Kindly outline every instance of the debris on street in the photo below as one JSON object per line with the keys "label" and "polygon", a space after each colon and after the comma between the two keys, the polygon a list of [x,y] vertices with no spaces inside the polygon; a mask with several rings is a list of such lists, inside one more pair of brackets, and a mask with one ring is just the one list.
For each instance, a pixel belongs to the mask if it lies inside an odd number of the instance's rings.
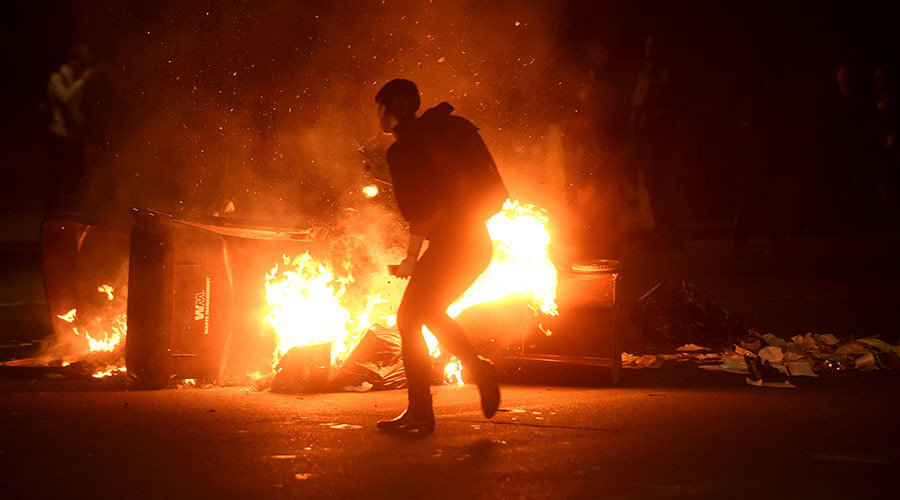
{"label": "debris on street", "polygon": [[623,369],[659,368],[666,361],[694,362],[699,364],[699,368],[709,372],[718,371],[746,376],[747,384],[762,387],[795,387],[788,381],[790,377],[815,377],[852,371],[890,370],[900,368],[900,345],[894,346],[876,337],[852,338],[839,338],[833,334],[819,334],[809,333],[784,339],[773,334],[761,334],[751,329],[747,336],[716,353],[697,345],[689,344],[677,348],[676,353],[638,355],[627,353],[621,355]]}
{"label": "debris on street", "polygon": [[647,337],[655,341],[674,342],[688,344],[696,343],[718,347],[726,345],[744,334],[743,320],[727,311],[710,298],[704,297],[693,283],[682,280],[666,280],[658,284],[640,298],[631,313],[631,318]]}

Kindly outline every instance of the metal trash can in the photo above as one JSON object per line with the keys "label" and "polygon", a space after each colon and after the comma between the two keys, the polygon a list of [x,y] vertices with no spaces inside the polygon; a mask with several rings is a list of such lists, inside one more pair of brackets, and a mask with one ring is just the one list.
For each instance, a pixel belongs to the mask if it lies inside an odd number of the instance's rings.
{"label": "metal trash can", "polygon": [[572,265],[571,271],[560,275],[557,296],[559,315],[542,322],[541,328],[529,331],[523,337],[522,346],[509,356],[523,363],[552,364],[567,366],[599,367],[608,369],[609,381],[613,384],[617,383],[621,360],[619,341],[621,315],[617,298],[621,265],[618,261],[597,259],[577,262]]}

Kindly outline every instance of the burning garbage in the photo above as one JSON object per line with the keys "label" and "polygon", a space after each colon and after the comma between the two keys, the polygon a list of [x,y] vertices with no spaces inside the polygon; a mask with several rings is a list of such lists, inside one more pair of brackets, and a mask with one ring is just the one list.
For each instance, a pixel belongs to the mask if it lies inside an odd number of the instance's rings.
{"label": "burning garbage", "polygon": [[[308,252],[294,257],[285,256],[282,263],[272,268],[266,275],[266,301],[269,312],[264,318],[275,334],[274,373],[270,385],[273,390],[288,391],[333,390],[368,383],[374,388],[394,388],[404,386],[395,313],[397,304],[373,290],[364,290],[364,300],[354,300],[348,292],[355,280],[351,260],[337,264],[327,259],[316,259]],[[536,314],[556,315],[557,270],[549,258],[549,219],[545,211],[535,206],[507,200],[502,210],[486,223],[494,245],[494,257],[488,268],[476,282],[447,312],[452,318],[473,305],[511,300],[525,300]],[[457,384],[463,383],[459,361],[442,353],[434,336],[425,329],[426,339],[439,382]],[[313,355],[324,345],[329,346],[332,381],[321,378],[328,369]],[[390,277],[385,274],[377,278],[382,282],[391,282]],[[267,378],[256,386],[265,388],[269,382]],[[400,293],[386,294],[396,299]]]}
{"label": "burning garbage", "polygon": [[[188,378],[203,386],[210,383],[244,384],[293,392],[398,388],[405,384],[395,314],[403,284],[388,276],[385,264],[391,255],[373,255],[363,235],[336,235],[333,230],[323,239],[306,230],[265,228],[215,218],[213,224],[184,221],[151,211],[134,210],[134,228],[109,228],[101,223],[66,214],[45,222],[45,267],[48,293],[56,335],[42,358],[29,361],[41,366],[71,367],[62,374],[100,378],[122,375],[146,380],[148,367],[160,364],[150,386],[160,387]],[[455,317],[473,305],[506,303],[527,304],[535,317],[556,315],[557,270],[549,258],[549,218],[542,208],[509,200],[487,224],[494,246],[494,258],[485,274],[447,312]],[[223,374],[224,359],[241,357],[226,353],[226,346],[237,342],[241,350],[252,344],[258,351],[271,341],[268,359],[239,376]],[[462,384],[461,363],[440,350],[436,339],[426,330],[426,341],[434,361],[435,382]],[[280,257],[259,272],[260,265],[280,247]],[[132,356],[125,368],[127,345]],[[73,267],[81,271],[77,276],[69,272]],[[83,283],[98,280],[86,288]]]}

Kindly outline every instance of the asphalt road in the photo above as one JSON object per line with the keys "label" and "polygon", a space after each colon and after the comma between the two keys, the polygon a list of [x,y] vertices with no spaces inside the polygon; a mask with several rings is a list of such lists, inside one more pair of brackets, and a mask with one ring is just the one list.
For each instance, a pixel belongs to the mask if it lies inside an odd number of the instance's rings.
{"label": "asphalt road", "polygon": [[[505,386],[502,412],[489,422],[479,414],[474,388],[434,387],[438,419],[437,433],[422,439],[382,435],[374,429],[375,420],[395,415],[405,404],[404,392],[283,395],[236,388],[188,388],[149,392],[126,391],[114,381],[0,379],[0,498],[637,498],[888,498],[896,496],[896,473],[900,472],[899,373],[885,372],[794,379],[797,390],[750,388],[740,376],[703,372],[688,364],[626,373],[619,387]],[[633,249],[625,255],[621,298],[626,312],[638,297],[660,279],[687,278],[758,330],[788,336],[809,331],[847,335],[878,335],[897,342],[896,304],[900,295],[900,267],[894,262],[900,246],[895,236],[860,235],[830,239],[797,238],[784,255],[766,255],[764,242],[756,242],[748,255],[735,259],[726,240],[689,242],[683,252],[644,252]],[[44,339],[49,325],[40,277],[40,263],[34,242],[0,243],[0,337],[5,358],[23,355],[15,341]],[[660,345],[631,328],[625,330],[622,345],[629,352],[656,352],[673,346]]]}
{"label": "asphalt road", "polygon": [[113,386],[70,381],[4,382],[0,388],[0,426],[4,431],[0,450],[0,488],[3,498],[722,498],[887,498],[896,493],[900,437],[895,431],[900,411],[899,378],[883,373],[798,380],[798,390],[762,389],[745,385],[740,376],[703,373],[691,366],[627,373],[620,388],[504,386],[502,410],[490,422],[481,416],[474,387],[437,387],[434,392],[439,424],[434,435],[422,438],[383,435],[373,427],[377,419],[391,416],[406,403],[403,391],[306,395],[283,395],[237,388],[189,388],[147,392],[119,391]]}

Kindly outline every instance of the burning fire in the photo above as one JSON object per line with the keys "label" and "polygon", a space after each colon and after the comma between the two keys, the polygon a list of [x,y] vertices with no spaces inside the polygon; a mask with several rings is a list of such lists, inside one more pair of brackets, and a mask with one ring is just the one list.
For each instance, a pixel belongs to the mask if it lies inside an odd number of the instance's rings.
{"label": "burning fire", "polygon": [[502,210],[487,221],[487,227],[494,245],[494,253],[492,261],[488,268],[460,299],[448,308],[447,313],[453,318],[467,308],[477,304],[513,297],[522,297],[529,300],[533,309],[543,314],[555,316],[558,312],[556,303],[557,271],[549,256],[550,235],[549,228],[549,217],[545,210],[533,205],[507,200]]}
{"label": "burning fire", "polygon": [[71,323],[75,320],[76,314],[76,309],[73,308],[64,315],[58,315],[57,317],[67,322],[67,323]]}
{"label": "burning fire", "polygon": [[[113,353],[119,349],[127,333],[127,315],[123,313],[115,313],[108,315],[97,316],[90,320],[80,321],[77,308],[73,308],[64,314],[56,316],[60,319],[72,325],[72,332],[78,337],[84,339],[81,352],[76,355],[79,357],[96,352]],[[96,378],[101,378],[125,371],[124,363],[113,364],[109,363],[103,367],[99,368],[91,375]],[[97,287],[99,293],[105,294],[107,299],[112,302],[116,298],[114,288],[106,283]],[[65,361],[71,363],[70,359]]]}
{"label": "burning fire", "polygon": [[[105,331],[100,334],[104,337],[101,339],[99,335],[96,338],[91,335],[87,328],[83,327],[84,333],[84,337],[88,343],[88,352],[101,351],[111,352],[116,349],[122,339],[126,336],[127,326],[126,314],[118,314],[107,325],[103,325],[103,319],[100,317],[95,318],[93,323]],[[64,315],[57,315],[57,317],[69,323],[73,323],[77,318],[77,309],[72,309]],[[73,332],[78,336],[82,336],[82,333],[77,326],[72,326]]]}
{"label": "burning fire", "polygon": [[443,376],[446,383],[453,385],[464,385],[462,378],[462,369],[461,362],[455,358],[445,366]]}
{"label": "burning fire", "polygon": [[115,297],[113,293],[114,289],[109,285],[105,284],[98,286],[98,292],[104,293],[106,294],[109,301],[113,301]]}
{"label": "burning fire", "polygon": [[368,185],[362,188],[362,192],[366,198],[373,198],[379,194],[379,190],[377,186],[373,185]]}
{"label": "burning fire", "polygon": [[[264,320],[274,329],[276,340],[275,363],[292,347],[328,343],[332,344],[332,365],[341,362],[373,323],[373,307],[387,302],[377,295],[368,296],[364,310],[350,312],[343,297],[352,277],[337,278],[331,262],[314,260],[308,252],[293,258],[285,256],[283,264],[274,266],[266,276],[266,298],[270,311]],[[477,304],[512,298],[525,298],[536,312],[548,315],[557,315],[556,297],[557,277],[556,269],[549,257],[549,218],[544,210],[536,206],[507,200],[500,212],[487,221],[487,226],[494,245],[494,257],[489,267],[461,299],[449,307],[447,313],[454,318],[467,308]],[[452,360],[445,367],[445,380],[450,383],[461,383],[459,360]],[[440,350],[434,336],[425,329],[425,337],[432,357],[440,356]],[[376,318],[390,328],[396,321],[395,316]],[[351,263],[345,263],[345,269],[351,270]]]}
{"label": "burning fire", "polygon": [[275,359],[276,363],[291,347],[328,343],[332,343],[331,354],[333,363],[344,358],[352,346],[353,340],[348,327],[351,323],[351,314],[340,302],[346,288],[346,280],[337,279],[329,262],[316,262],[307,252],[292,259],[285,256],[282,268],[276,265],[266,276],[266,299],[271,311],[264,320],[273,327],[276,338]]}
{"label": "burning fire", "polygon": [[96,371],[92,375],[93,378],[103,378],[119,373],[126,373],[127,371],[126,366],[107,365],[106,369]]}

